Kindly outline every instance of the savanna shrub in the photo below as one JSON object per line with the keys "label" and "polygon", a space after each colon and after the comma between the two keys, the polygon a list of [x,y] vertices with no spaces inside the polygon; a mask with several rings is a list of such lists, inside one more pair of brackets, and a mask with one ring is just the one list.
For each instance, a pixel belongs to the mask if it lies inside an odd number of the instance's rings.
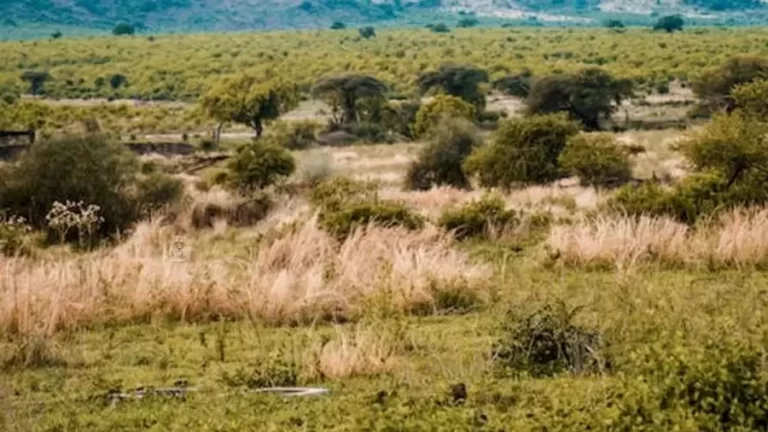
{"label": "savanna shrub", "polygon": [[653,388],[652,397],[628,398],[622,404],[626,409],[637,412],[646,412],[662,419],[680,411],[689,412],[696,425],[696,430],[723,431],[765,430],[768,425],[768,374],[765,365],[766,351],[761,347],[726,337],[702,346],[690,347],[681,342],[671,347],[660,344],[649,346],[634,355],[636,366],[633,371],[640,374]]}
{"label": "savanna shrub", "polygon": [[596,331],[579,326],[572,322],[580,309],[569,310],[562,301],[552,304],[548,304],[531,314],[524,315],[512,310],[502,328],[503,335],[494,348],[494,360],[502,367],[534,376],[548,376],[567,371],[576,374],[600,371],[606,363],[599,355],[602,344],[600,334]]}
{"label": "savanna shrub", "polygon": [[449,95],[438,95],[432,100],[422,106],[417,113],[413,127],[413,132],[416,137],[423,136],[430,133],[445,117],[450,118],[462,118],[471,121],[475,116],[475,107],[471,104],[458,97]]}
{"label": "savanna shrub", "polygon": [[23,218],[12,217],[6,218],[4,217],[0,219],[0,255],[10,256],[25,255],[30,252],[29,243],[29,236],[31,229]]}
{"label": "savanna shrub", "polygon": [[139,165],[135,157],[124,147],[109,140],[105,136],[91,135],[36,142],[15,164],[3,168],[0,172],[0,206],[10,214],[23,215],[32,227],[42,229],[47,227],[46,216],[56,201],[85,202],[99,207],[99,214],[104,220],[98,232],[105,236],[127,228],[138,216],[138,203],[132,192],[136,186]]}
{"label": "savanna shrub", "polygon": [[310,196],[310,200],[313,205],[320,210],[320,217],[325,213],[335,212],[339,211],[346,205],[354,203],[367,202],[378,200],[377,184],[372,183],[355,181],[346,177],[336,177],[324,181],[318,184],[313,190]]}
{"label": "savanna shrub", "polygon": [[469,181],[464,173],[463,166],[464,161],[471,153],[473,149],[482,145],[482,140],[473,124],[466,120],[458,118],[444,118],[432,134],[432,141],[420,153],[418,159],[411,164],[406,175],[406,188],[412,190],[427,190],[437,185],[448,185],[460,188],[466,188],[470,186]]}
{"label": "savanna shrub", "polygon": [[517,213],[512,210],[506,210],[504,200],[498,195],[487,194],[479,200],[471,202],[458,209],[447,210],[441,216],[438,222],[439,226],[453,233],[459,239],[488,236],[494,232],[500,232],[507,228],[513,227],[520,222]]}
{"label": "savanna shrub", "polygon": [[627,152],[619,146],[612,134],[580,134],[571,138],[558,159],[563,171],[574,176],[578,176],[584,185],[599,186],[607,186],[625,183],[631,179],[631,167]]}
{"label": "savanna shrub", "polygon": [[338,211],[324,214],[320,222],[322,228],[338,238],[343,239],[347,237],[357,229],[372,224],[385,227],[401,227],[413,230],[421,229],[424,225],[424,219],[413,212],[404,205],[400,203],[384,201],[372,201],[347,204]]}
{"label": "savanna shrub", "polygon": [[160,173],[153,173],[139,179],[137,183],[137,202],[139,206],[139,211],[142,216],[148,216],[160,210],[169,205],[176,204],[180,202],[184,192],[184,187],[182,181],[176,178]]}
{"label": "savanna shrub", "polygon": [[747,56],[737,56],[727,60],[723,65],[706,71],[692,83],[693,92],[701,99],[700,107],[702,111],[711,113],[723,108],[729,109],[733,108],[734,102],[731,94],[733,89],[739,85],[748,83],[762,79],[768,79],[768,60],[763,58]]}
{"label": "savanna shrub", "polygon": [[560,174],[558,159],[569,138],[577,134],[579,130],[578,123],[571,121],[563,114],[549,115],[507,120],[501,123],[491,144],[476,149],[467,159],[464,164],[465,172],[470,175],[476,175],[483,186],[508,188],[518,185],[549,182],[558,178]]}
{"label": "savanna shrub", "polygon": [[388,227],[398,226],[413,230],[422,228],[424,224],[423,218],[414,213],[401,203],[384,201],[379,199],[377,185],[370,183],[357,182],[344,177],[340,177],[322,182],[313,190],[310,200],[318,209],[318,219],[321,227],[328,232],[341,239],[346,238],[358,228],[371,224]]}
{"label": "savanna shrub", "polygon": [[731,115],[718,115],[702,130],[692,133],[678,146],[679,150],[693,166],[698,171],[713,170],[721,173],[731,186],[751,171],[765,172],[768,168],[768,125],[742,113],[736,112]]}
{"label": "savanna shrub", "polygon": [[302,150],[310,147],[315,143],[316,133],[322,128],[319,123],[311,121],[298,121],[294,122],[278,122],[273,125],[267,137],[272,140],[277,144],[289,150]]}
{"label": "savanna shrub", "polygon": [[754,82],[735,86],[731,93],[733,98],[735,107],[745,114],[756,117],[762,120],[768,119],[768,80],[762,79]]}
{"label": "savanna shrub", "polygon": [[267,140],[255,140],[254,142],[241,146],[229,164],[233,186],[244,192],[271,186],[281,179],[289,176],[295,171],[296,167],[293,156],[285,149]]}
{"label": "savanna shrub", "polygon": [[381,125],[386,129],[394,133],[410,139],[416,138],[412,127],[416,119],[416,116],[421,107],[421,101],[388,102],[383,108],[382,113]]}

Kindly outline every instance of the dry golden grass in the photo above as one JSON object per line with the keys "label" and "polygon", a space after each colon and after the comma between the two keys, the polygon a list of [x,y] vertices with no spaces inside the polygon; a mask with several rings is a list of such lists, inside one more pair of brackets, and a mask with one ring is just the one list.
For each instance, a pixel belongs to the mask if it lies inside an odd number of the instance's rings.
{"label": "dry golden grass", "polygon": [[561,214],[572,214],[575,209],[594,209],[607,193],[597,191],[593,188],[582,187],[572,181],[564,181],[558,184],[539,186],[531,186],[523,189],[515,190],[505,194],[500,191],[484,189],[465,190],[448,187],[438,187],[425,191],[404,191],[398,188],[383,188],[379,195],[384,199],[403,202],[408,206],[423,215],[433,219],[438,218],[443,211],[449,208],[454,208],[479,199],[485,194],[489,192],[501,194],[508,208],[520,210],[549,211],[556,215]]}
{"label": "dry golden grass", "polygon": [[461,293],[481,301],[485,296],[491,272],[489,266],[471,263],[466,254],[455,249],[448,235],[432,229],[419,232],[371,227],[357,232],[341,244],[319,229],[313,220],[276,239],[253,248],[246,259],[229,256],[211,257],[195,251],[185,251],[186,261],[178,262],[171,253],[173,232],[156,224],[141,224],[131,238],[113,250],[97,252],[82,256],[35,261],[21,258],[0,258],[0,331],[28,334],[52,334],[60,330],[101,323],[123,323],[161,319],[197,321],[223,316],[260,319],[272,323],[307,321],[335,317],[354,318],[377,299],[385,300],[388,307],[406,311],[428,307],[440,308],[441,293]]}
{"label": "dry golden grass", "polygon": [[643,262],[660,262],[678,265],[702,265],[718,267],[762,266],[768,262],[768,209],[739,209],[728,213],[717,219],[693,228],[665,218],[600,217],[592,221],[585,221],[569,226],[557,226],[552,229],[547,243],[548,247],[555,250],[566,264],[579,266],[586,265],[611,265],[620,268],[628,268]]}
{"label": "dry golden grass", "polygon": [[311,379],[318,378],[340,379],[355,376],[365,376],[392,372],[397,368],[399,361],[397,356],[402,342],[398,340],[398,334],[369,326],[357,326],[350,330],[336,328],[336,338],[324,344],[319,344],[310,348],[305,374]]}

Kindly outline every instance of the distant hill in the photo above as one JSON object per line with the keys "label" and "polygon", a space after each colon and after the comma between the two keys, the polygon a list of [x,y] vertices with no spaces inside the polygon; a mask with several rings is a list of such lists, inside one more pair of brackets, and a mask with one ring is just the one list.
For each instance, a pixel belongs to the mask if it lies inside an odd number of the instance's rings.
{"label": "distant hill", "polygon": [[490,20],[515,20],[531,23],[570,23],[576,25],[599,25],[608,15],[624,16],[631,22],[646,21],[664,13],[681,13],[691,19],[756,23],[765,18],[764,0],[0,0],[0,36],[30,28],[50,29],[57,26],[85,31],[110,30],[116,23],[124,22],[134,25],[138,31],[207,31],[326,27],[337,20],[352,25],[367,23],[378,23],[382,25],[418,25],[442,20],[450,24],[469,14],[479,19],[481,23]]}

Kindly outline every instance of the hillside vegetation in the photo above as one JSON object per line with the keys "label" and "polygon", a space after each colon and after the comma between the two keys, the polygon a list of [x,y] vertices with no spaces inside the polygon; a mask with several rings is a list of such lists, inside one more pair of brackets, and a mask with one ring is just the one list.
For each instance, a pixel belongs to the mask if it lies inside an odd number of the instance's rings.
{"label": "hillside vegetation", "polygon": [[461,29],[448,34],[438,34],[425,30],[379,30],[377,38],[363,39],[356,30],[283,32],[143,37],[104,37],[87,39],[0,43],[0,92],[30,93],[30,83],[19,79],[26,71],[47,72],[49,77],[38,91],[47,98],[132,98],[158,100],[194,100],[222,75],[241,73],[263,77],[278,77],[294,82],[306,90],[320,77],[347,72],[373,75],[389,85],[396,92],[411,96],[417,91],[416,80],[421,72],[455,61],[484,68],[495,78],[528,70],[535,76],[568,72],[591,66],[601,67],[618,76],[652,84],[677,79],[692,79],[709,67],[720,64],[733,54],[768,55],[768,31],[761,29],[698,29],[670,35],[643,29],[632,29],[622,33],[605,29],[583,30],[559,29],[498,29]]}
{"label": "hillside vegetation", "polygon": [[761,9],[761,0],[670,0],[655,2],[644,2],[607,0],[543,1],[522,0],[499,2],[480,0],[387,0],[380,1],[360,0],[229,0],[225,2],[206,0],[201,1],[179,0],[102,1],[94,0],[35,0],[9,1],[0,2],[4,14],[0,24],[0,34],[5,32],[23,37],[25,29],[32,29],[37,26],[66,28],[72,33],[111,29],[117,23],[124,22],[134,25],[140,31],[200,31],[329,27],[333,22],[423,25],[435,19],[457,22],[467,14],[473,14],[485,21],[511,20],[520,23],[560,22],[569,25],[600,25],[607,16],[622,16],[632,22],[647,22],[657,15],[679,13],[700,18],[702,13],[711,15],[703,22],[725,21],[729,18],[739,22],[753,22],[762,19],[762,15],[755,15],[754,9]]}

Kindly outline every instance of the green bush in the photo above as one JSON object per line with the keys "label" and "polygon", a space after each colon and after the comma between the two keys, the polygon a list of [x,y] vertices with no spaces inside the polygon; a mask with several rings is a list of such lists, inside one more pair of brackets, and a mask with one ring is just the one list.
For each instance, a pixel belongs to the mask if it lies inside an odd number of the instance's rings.
{"label": "green bush", "polygon": [[742,113],[737,112],[729,116],[721,115],[714,117],[712,122],[700,131],[692,133],[678,146],[680,151],[693,166],[696,170],[703,171],[712,170],[722,174],[730,186],[752,171],[767,172],[768,167],[768,125]]}
{"label": "green bush", "polygon": [[510,370],[529,374],[533,376],[549,376],[567,371],[577,374],[601,371],[606,362],[599,354],[602,347],[600,333],[573,323],[579,309],[569,310],[563,302],[548,304],[531,314],[526,315],[515,310],[511,310],[502,328],[503,335],[494,348],[494,359],[498,365]]}
{"label": "green bush", "polygon": [[137,183],[137,199],[140,214],[144,216],[148,216],[160,210],[169,205],[179,203],[184,193],[184,186],[181,180],[161,173],[154,173],[139,179]]}
{"label": "green bush", "polygon": [[467,159],[464,166],[466,174],[476,175],[483,186],[509,188],[515,186],[536,183],[544,183],[557,179],[560,174],[558,159],[569,138],[578,133],[579,124],[571,121],[563,114],[504,120],[496,132],[492,144],[477,148]]}
{"label": "green bush", "polygon": [[320,217],[322,218],[324,213],[328,213],[337,212],[347,205],[357,203],[374,201],[378,200],[377,185],[370,183],[358,182],[345,177],[336,177],[319,183],[312,191],[310,197],[310,202],[321,211]]}
{"label": "green bush", "polygon": [[759,57],[743,56],[737,56],[730,59],[721,66],[706,71],[692,83],[693,92],[701,99],[700,111],[712,113],[722,108],[732,109],[734,104],[731,92],[739,85],[763,79],[768,79],[768,60]]}
{"label": "green bush", "polygon": [[756,117],[761,120],[765,121],[768,117],[768,80],[762,79],[751,83],[742,84],[735,87],[732,91],[732,95],[736,109],[740,110],[745,114]]}
{"label": "green bush", "polygon": [[438,95],[432,100],[420,108],[416,115],[415,121],[413,125],[413,132],[416,137],[423,136],[431,133],[432,129],[440,123],[443,118],[462,118],[471,121],[475,116],[475,107],[471,104],[458,97],[449,95]]}
{"label": "green bush", "polygon": [[346,238],[357,229],[372,224],[385,227],[401,227],[413,230],[421,229],[424,224],[424,219],[415,214],[403,204],[384,201],[372,201],[347,204],[338,211],[325,213],[320,222],[323,229],[340,239]]}
{"label": "green bush", "polygon": [[625,183],[632,178],[631,167],[627,152],[619,146],[613,134],[580,134],[571,138],[558,159],[563,171],[580,178],[582,184],[594,186],[607,186]]}
{"label": "green bush", "polygon": [[409,229],[421,229],[424,224],[423,218],[415,214],[402,204],[379,200],[377,184],[357,182],[344,177],[339,177],[322,182],[314,189],[310,197],[311,203],[319,210],[318,219],[321,227],[328,232],[340,239],[346,238],[358,228],[372,224],[388,227],[393,227],[397,226]]}
{"label": "green bush", "polygon": [[287,150],[267,140],[255,140],[255,141],[240,147],[229,164],[233,185],[238,189],[245,192],[264,188],[272,185],[282,178],[290,176],[296,169],[294,158]]}
{"label": "green bush", "polygon": [[421,107],[421,101],[410,101],[396,102],[390,101],[384,107],[382,111],[382,117],[381,124],[385,129],[409,139],[415,138],[412,127],[416,119],[416,116]]}
{"label": "green bush", "polygon": [[448,185],[460,188],[468,188],[470,184],[463,170],[463,162],[471,153],[473,149],[482,145],[482,140],[473,124],[463,119],[457,118],[444,118],[433,133],[431,143],[420,152],[418,160],[411,164],[406,176],[406,188],[412,190],[428,190],[434,186]]}
{"label": "green bush", "polygon": [[453,233],[459,239],[487,236],[495,231],[500,231],[518,224],[519,220],[517,213],[512,210],[506,210],[504,200],[499,195],[486,195],[482,199],[469,203],[458,209],[445,211],[441,216],[438,222],[439,226]]}
{"label": "green bush", "polygon": [[109,140],[103,136],[94,135],[36,142],[16,163],[0,170],[0,206],[11,214],[24,215],[32,227],[45,230],[47,226],[46,216],[56,202],[83,202],[87,205],[97,205],[100,209],[99,214],[104,220],[100,227],[100,235],[110,235],[127,228],[139,216],[137,199],[132,193],[136,188],[139,165],[134,155],[123,146]]}
{"label": "green bush", "polygon": [[317,132],[322,127],[319,123],[311,121],[298,121],[294,122],[277,122],[271,129],[266,138],[273,140],[277,144],[289,150],[303,150],[312,146],[315,142]]}

